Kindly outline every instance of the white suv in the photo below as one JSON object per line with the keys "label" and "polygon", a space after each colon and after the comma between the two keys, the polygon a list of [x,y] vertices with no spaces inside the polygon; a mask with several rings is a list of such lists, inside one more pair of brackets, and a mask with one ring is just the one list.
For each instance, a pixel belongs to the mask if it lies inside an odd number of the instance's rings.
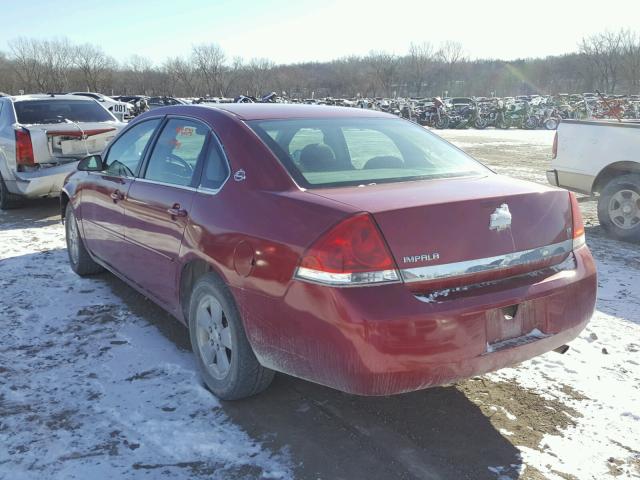
{"label": "white suv", "polygon": [[102,152],[106,145],[126,125],[117,120],[109,111],[101,107],[95,100],[81,96],[49,94],[0,97],[0,210],[19,205],[19,199],[58,196],[66,176],[75,169],[78,161],[85,156]]}

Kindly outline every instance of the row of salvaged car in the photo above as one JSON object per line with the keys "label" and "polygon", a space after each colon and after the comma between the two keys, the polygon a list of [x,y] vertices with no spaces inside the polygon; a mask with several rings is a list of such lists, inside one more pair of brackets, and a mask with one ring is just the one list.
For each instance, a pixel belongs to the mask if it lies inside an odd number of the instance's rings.
{"label": "row of salvaged car", "polygon": [[133,96],[109,97],[103,94],[88,92],[73,92],[69,94],[46,94],[17,96],[13,97],[0,95],[0,208],[8,208],[18,204],[20,199],[57,195],[64,178],[73,168],[78,159],[86,154],[100,152],[124,125],[125,121],[146,111],[161,107],[190,104],[253,103],[301,103],[323,105],[337,105],[389,112],[423,125],[438,128],[485,128],[491,126],[498,128],[556,128],[561,119],[584,118],[638,118],[639,96],[608,97],[589,94],[549,97],[535,96],[507,98],[476,98],[390,99],[378,98],[338,99],[334,98],[314,99],[292,99],[271,93],[260,98],[245,96],[233,98],[188,98]]}
{"label": "row of salvaged car", "polygon": [[0,210],[18,206],[23,198],[38,198],[58,195],[65,177],[74,170],[78,160],[86,155],[101,152],[125,125],[128,120],[144,112],[161,107],[202,103],[275,101],[275,93],[261,98],[241,97],[234,99],[177,98],[163,96],[151,97],[139,95],[110,97],[103,94],[90,92],[57,93],[11,96],[0,93]]}
{"label": "row of salvaged car", "polygon": [[533,95],[512,97],[463,97],[443,98],[439,97],[427,98],[359,98],[351,99],[327,97],[323,98],[298,99],[279,96],[273,92],[260,98],[247,96],[231,97],[191,98],[124,96],[115,98],[133,104],[132,116],[162,106],[184,104],[274,102],[345,106],[372,109],[392,113],[420,124],[439,129],[456,128],[460,129],[469,128],[483,129],[489,127],[504,129],[513,128],[555,130],[562,119],[640,119],[640,95],[603,95],[594,93],[574,94],[563,94],[552,96]]}
{"label": "row of salvaged car", "polygon": [[472,128],[483,129],[489,127],[505,129],[511,128],[555,130],[562,119],[640,119],[640,95],[612,96],[586,93],[579,95],[567,95],[545,96],[535,95],[499,98],[495,97],[461,97],[447,98],[435,97],[428,99],[409,99],[405,98],[389,99],[380,98],[374,99],[343,100],[337,99],[307,100],[307,103],[352,106],[375,109],[392,113],[424,125],[439,129],[454,128]]}

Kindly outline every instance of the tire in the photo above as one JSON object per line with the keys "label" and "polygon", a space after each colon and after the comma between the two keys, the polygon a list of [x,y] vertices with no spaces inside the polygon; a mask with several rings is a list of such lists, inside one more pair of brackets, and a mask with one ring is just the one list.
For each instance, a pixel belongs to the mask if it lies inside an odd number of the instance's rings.
{"label": "tire", "polygon": [[617,239],[627,241],[640,241],[640,174],[635,173],[618,176],[609,181],[601,191],[597,206],[598,216],[601,226],[612,236]]}
{"label": "tire", "polygon": [[22,198],[19,196],[9,192],[4,181],[0,173],[0,210],[7,210],[17,208],[21,206],[21,202]]}
{"label": "tire", "polygon": [[436,121],[435,125],[434,125],[436,129],[445,129],[449,128],[450,122],[450,118],[447,116],[441,116],[439,120]]}
{"label": "tire", "polygon": [[560,121],[556,118],[549,118],[544,121],[544,128],[547,130],[557,130]]}
{"label": "tire", "polygon": [[104,269],[92,259],[85,246],[79,230],[76,218],[70,201],[66,206],[65,215],[65,228],[67,251],[70,264],[73,271],[80,276],[86,276],[96,274]]}
{"label": "tire", "polygon": [[487,128],[488,124],[488,123],[487,119],[481,117],[477,117],[474,123],[474,127],[477,129],[483,129]]}
{"label": "tire", "polygon": [[523,125],[524,129],[532,130],[537,128],[539,123],[537,118],[535,117],[529,117],[527,118],[526,118]]}
{"label": "tire", "polygon": [[238,309],[226,285],[213,274],[206,274],[197,281],[191,293],[188,312],[188,321],[191,344],[203,379],[208,388],[218,397],[223,400],[233,400],[245,398],[259,393],[266,389],[274,378],[274,372],[260,365],[247,339]]}

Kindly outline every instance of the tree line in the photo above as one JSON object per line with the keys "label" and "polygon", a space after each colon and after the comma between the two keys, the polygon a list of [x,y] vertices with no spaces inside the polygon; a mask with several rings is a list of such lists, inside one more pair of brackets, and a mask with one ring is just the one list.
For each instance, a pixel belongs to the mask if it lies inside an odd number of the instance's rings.
{"label": "tree line", "polygon": [[412,43],[405,54],[399,55],[383,51],[372,51],[366,56],[350,56],[327,62],[313,62],[279,65],[266,58],[245,59],[228,57],[220,46],[214,43],[194,45],[187,55],[168,58],[161,64],[155,64],[148,58],[135,54],[120,63],[96,44],[74,44],[65,38],[40,39],[21,37],[9,41],[7,50],[0,53],[0,90],[10,94],[62,92],[84,90],[113,94],[138,94],[186,97],[231,97],[242,94],[259,96],[271,91],[297,98],[319,97],[434,96],[438,95],[507,96],[526,94],[549,94],[582,92],[598,90],[609,93],[640,94],[640,36],[634,31],[603,32],[581,39],[575,52],[563,55],[505,61],[496,59],[470,60],[460,43],[451,40],[436,46],[430,42]]}

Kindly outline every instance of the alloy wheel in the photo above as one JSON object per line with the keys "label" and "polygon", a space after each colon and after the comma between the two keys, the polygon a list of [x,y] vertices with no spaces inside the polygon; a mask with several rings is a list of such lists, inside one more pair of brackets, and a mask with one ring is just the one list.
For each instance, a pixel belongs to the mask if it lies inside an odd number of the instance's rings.
{"label": "alloy wheel", "polygon": [[225,378],[230,370],[231,364],[232,343],[231,330],[220,302],[212,295],[204,295],[199,302],[196,313],[196,321],[197,329],[196,333],[198,349],[203,363],[210,374],[218,380]]}
{"label": "alloy wheel", "polygon": [[632,190],[625,189],[617,192],[611,197],[608,210],[609,216],[613,223],[620,228],[627,230],[637,227],[640,223],[640,194]]}
{"label": "alloy wheel", "polygon": [[68,245],[67,245],[73,263],[77,265],[79,261],[79,235],[76,221],[75,217],[72,213],[67,220],[67,233]]}

